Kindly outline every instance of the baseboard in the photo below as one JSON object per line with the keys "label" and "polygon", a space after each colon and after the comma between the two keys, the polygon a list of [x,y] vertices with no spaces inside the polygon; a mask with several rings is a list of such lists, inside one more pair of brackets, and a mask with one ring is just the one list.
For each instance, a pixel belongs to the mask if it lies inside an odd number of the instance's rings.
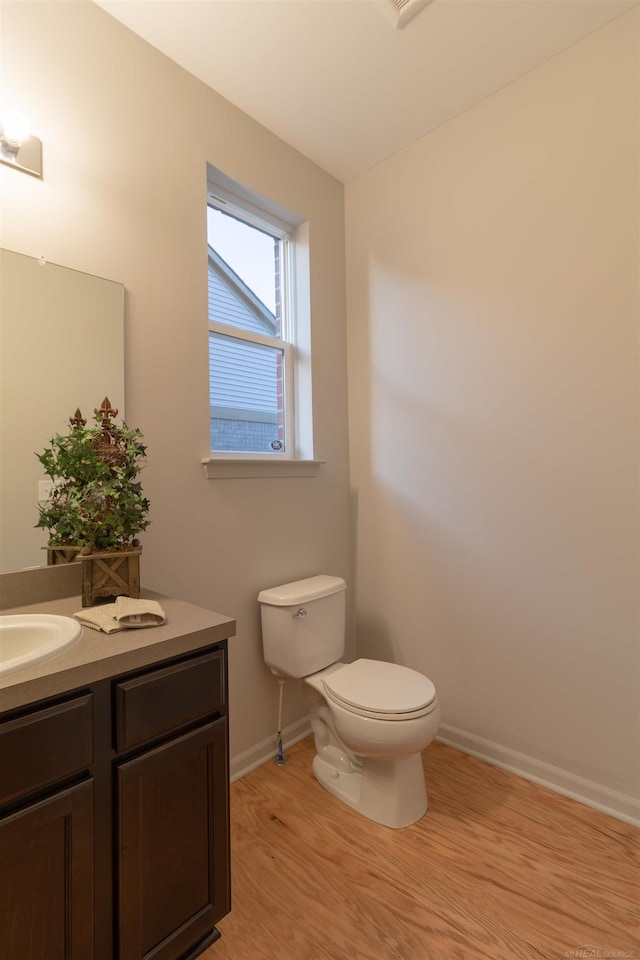
{"label": "baseboard", "polygon": [[640,802],[633,797],[616,791],[511,749],[443,723],[440,727],[437,740],[487,762],[633,825],[640,826]]}
{"label": "baseboard", "polygon": [[[277,755],[277,743],[275,734],[230,759],[230,778],[232,782],[244,776],[273,757]],[[294,744],[311,733],[309,717],[306,716],[286,727],[282,731],[283,746],[285,751]]]}
{"label": "baseboard", "polygon": [[[438,741],[485,761],[630,824],[640,827],[640,802],[633,797],[613,790],[552,765],[444,723],[439,727]],[[275,756],[278,752],[275,734],[232,758],[230,764],[230,778],[232,782],[244,776]],[[285,728],[282,733],[284,750],[311,734],[309,717],[304,717]]]}

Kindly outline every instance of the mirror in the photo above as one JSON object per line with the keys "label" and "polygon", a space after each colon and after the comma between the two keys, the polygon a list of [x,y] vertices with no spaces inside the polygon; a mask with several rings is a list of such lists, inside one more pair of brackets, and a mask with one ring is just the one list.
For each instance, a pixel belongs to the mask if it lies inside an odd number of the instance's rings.
{"label": "mirror", "polygon": [[33,528],[38,519],[39,482],[47,479],[37,458],[56,433],[66,434],[70,418],[79,406],[88,423],[106,395],[119,411],[119,419],[124,416],[124,287],[120,284],[5,250],[0,250],[0,573],[46,565],[47,531]]}

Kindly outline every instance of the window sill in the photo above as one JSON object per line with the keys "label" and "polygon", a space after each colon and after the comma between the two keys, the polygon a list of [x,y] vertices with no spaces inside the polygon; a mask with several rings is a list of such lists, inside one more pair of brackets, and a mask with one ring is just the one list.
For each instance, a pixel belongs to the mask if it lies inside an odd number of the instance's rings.
{"label": "window sill", "polygon": [[313,477],[317,476],[320,466],[327,462],[322,460],[277,460],[233,458],[212,458],[202,459],[206,479],[245,478],[291,477]]}

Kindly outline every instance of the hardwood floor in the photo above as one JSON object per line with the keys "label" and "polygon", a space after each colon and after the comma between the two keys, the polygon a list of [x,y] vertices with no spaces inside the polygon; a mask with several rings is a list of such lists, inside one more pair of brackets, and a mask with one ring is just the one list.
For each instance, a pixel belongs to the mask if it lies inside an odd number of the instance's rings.
{"label": "hardwood floor", "polygon": [[433,743],[423,754],[430,808],[421,822],[399,832],[369,822],[329,795],[312,777],[313,740],[309,738],[290,749],[285,767],[266,764],[231,786],[233,912],[218,925],[223,937],[203,955],[203,960],[508,960],[575,957],[633,957],[640,960],[639,919],[640,889],[639,830],[444,745]]}

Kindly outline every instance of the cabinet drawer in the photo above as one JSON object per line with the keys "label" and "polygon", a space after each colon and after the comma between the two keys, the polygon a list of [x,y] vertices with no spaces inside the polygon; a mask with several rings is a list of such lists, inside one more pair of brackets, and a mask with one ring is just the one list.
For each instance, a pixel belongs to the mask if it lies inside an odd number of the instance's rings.
{"label": "cabinet drawer", "polygon": [[93,699],[91,693],[83,696],[0,723],[0,804],[13,801],[89,767],[93,761]]}
{"label": "cabinet drawer", "polygon": [[116,684],[116,748],[118,752],[145,742],[217,712],[223,708],[226,700],[224,650],[218,650]]}

